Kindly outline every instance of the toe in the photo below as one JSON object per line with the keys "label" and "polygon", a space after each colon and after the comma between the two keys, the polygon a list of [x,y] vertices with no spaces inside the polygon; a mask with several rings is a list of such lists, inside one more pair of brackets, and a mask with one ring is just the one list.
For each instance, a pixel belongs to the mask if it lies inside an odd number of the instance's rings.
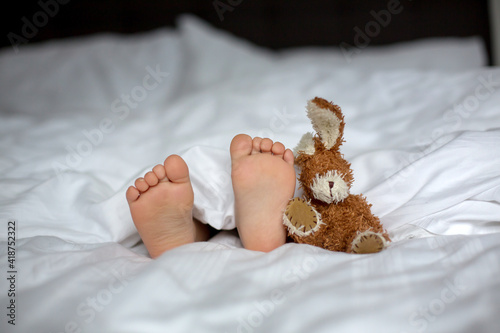
{"label": "toe", "polygon": [[261,153],[261,143],[263,139],[260,137],[254,137],[252,141],[252,152],[250,153],[254,154]]}
{"label": "toe", "polygon": [[149,186],[144,179],[145,178],[138,178],[135,182],[135,186],[140,193],[144,192],[148,190]]}
{"label": "toe", "polygon": [[286,149],[283,155],[283,160],[289,164],[293,166],[294,164],[294,157],[293,153],[290,149]]}
{"label": "toe", "polygon": [[135,187],[131,186],[130,186],[126,192],[126,197],[128,202],[130,203],[135,201],[139,198],[140,194],[140,193]]}
{"label": "toe", "polygon": [[274,155],[281,157],[282,157],[285,151],[285,147],[282,143],[278,142],[277,142],[272,145],[271,151],[273,154]]}
{"label": "toe", "polygon": [[236,136],[235,136],[232,141],[230,147],[230,152],[232,160],[241,158],[241,157],[250,155],[252,152],[253,142],[251,137],[245,134],[240,134]]}
{"label": "toe", "polygon": [[158,179],[158,180],[162,180],[166,178],[166,174],[164,165],[156,165],[152,170]]}
{"label": "toe", "polygon": [[164,165],[166,174],[166,176],[171,182],[176,183],[180,183],[189,182],[189,170],[187,165],[181,157],[177,155],[170,155],[165,161]]}
{"label": "toe", "polygon": [[263,153],[267,154],[271,154],[271,151],[273,146],[273,142],[272,140],[268,138],[263,138],[260,145],[260,151]]}
{"label": "toe", "polygon": [[149,186],[154,186],[158,184],[159,180],[155,173],[151,171],[145,174],[144,178],[146,182]]}

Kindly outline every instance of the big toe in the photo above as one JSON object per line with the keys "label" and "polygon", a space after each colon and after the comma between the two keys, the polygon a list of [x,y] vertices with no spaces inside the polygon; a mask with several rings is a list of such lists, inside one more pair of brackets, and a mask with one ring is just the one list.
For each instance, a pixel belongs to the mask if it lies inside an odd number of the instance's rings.
{"label": "big toe", "polygon": [[253,145],[252,138],[249,136],[245,134],[237,134],[233,139],[230,146],[230,150],[231,158],[234,160],[238,159],[242,157],[247,156],[251,154]]}
{"label": "big toe", "polygon": [[166,178],[170,181],[174,183],[182,183],[189,182],[189,170],[187,165],[181,157],[177,155],[170,155],[165,161],[164,163]]}

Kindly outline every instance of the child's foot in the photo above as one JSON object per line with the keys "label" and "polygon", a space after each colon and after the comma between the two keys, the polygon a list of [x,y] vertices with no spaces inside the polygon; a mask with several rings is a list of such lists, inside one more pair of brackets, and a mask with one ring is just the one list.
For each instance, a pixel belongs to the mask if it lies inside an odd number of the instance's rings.
{"label": "child's foot", "polygon": [[190,181],[188,168],[182,157],[175,155],[171,155],[165,160],[164,165],[157,165],[142,178],[138,178],[135,182],[135,187],[129,187],[126,194],[134,223],[142,239],[152,258],[156,257],[168,250],[181,245],[208,238],[208,231],[205,225],[193,220],[192,213],[194,195]]}
{"label": "child's foot", "polygon": [[283,212],[294,193],[296,180],[293,153],[279,142],[275,143],[267,138],[262,139],[257,137],[253,139],[247,135],[241,134],[233,138],[230,148],[232,163],[232,179],[235,198],[235,215],[236,225],[242,242],[245,248],[252,250],[268,252],[286,243],[286,233],[282,221]]}

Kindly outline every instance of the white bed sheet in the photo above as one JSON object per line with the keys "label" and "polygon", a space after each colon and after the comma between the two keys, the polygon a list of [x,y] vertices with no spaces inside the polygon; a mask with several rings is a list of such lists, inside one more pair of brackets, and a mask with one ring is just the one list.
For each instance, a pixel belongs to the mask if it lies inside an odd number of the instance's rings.
{"label": "white bed sheet", "polygon": [[[15,53],[8,49],[0,53],[0,222],[16,220],[17,318],[14,328],[3,315],[1,330],[25,332],[327,332],[494,332],[500,329],[498,314],[500,307],[500,148],[500,70],[484,67],[485,55],[483,46],[477,38],[423,41],[363,51],[348,64],[339,50],[309,48],[273,53],[216,30],[193,17],[184,16],[176,29],[162,30],[127,37],[104,35],[28,46]],[[394,240],[390,247],[380,254],[360,256],[329,252],[306,245],[288,244],[268,254],[244,250],[234,232],[233,208],[228,147],[231,138],[238,133],[268,136],[293,148],[304,132],[312,130],[304,111],[305,102],[318,95],[341,105],[346,117],[344,153],[353,166],[355,181],[352,192],[365,194]],[[140,242],[124,199],[125,189],[139,176],[170,154],[179,154],[188,162],[195,192],[195,217],[224,231],[210,241],[183,246],[151,261]],[[6,225],[1,232],[1,268],[7,273]],[[2,304],[7,304],[6,286],[1,292]]]}

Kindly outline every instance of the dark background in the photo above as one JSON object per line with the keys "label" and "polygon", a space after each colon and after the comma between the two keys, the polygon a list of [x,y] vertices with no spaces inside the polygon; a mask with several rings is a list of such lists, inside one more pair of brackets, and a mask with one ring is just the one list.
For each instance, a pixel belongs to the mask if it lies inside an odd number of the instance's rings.
{"label": "dark background", "polygon": [[[374,20],[371,11],[379,12],[387,9],[390,2],[396,0],[334,0],[330,1],[310,0],[192,0],[188,1],[148,0],[143,1],[131,0],[22,0],[9,3],[9,9],[4,5],[2,21],[4,25],[0,47],[8,47],[12,44],[8,36],[14,34],[23,38],[23,30],[26,20],[32,24],[37,18],[40,26],[25,40],[30,44],[49,39],[86,35],[101,32],[132,33],[145,31],[164,26],[174,26],[176,17],[182,13],[192,13],[207,21],[216,27],[229,31],[256,44],[275,49],[298,46],[310,45],[321,46],[325,45],[336,46],[343,42],[353,45],[355,34],[354,28],[358,27],[364,31],[367,23]],[[455,36],[459,37],[477,35],[482,36],[490,55],[491,51],[487,0],[400,0],[401,13],[391,16],[391,22],[370,40],[370,45],[380,45],[429,37]],[[48,14],[41,3],[52,11]]]}

